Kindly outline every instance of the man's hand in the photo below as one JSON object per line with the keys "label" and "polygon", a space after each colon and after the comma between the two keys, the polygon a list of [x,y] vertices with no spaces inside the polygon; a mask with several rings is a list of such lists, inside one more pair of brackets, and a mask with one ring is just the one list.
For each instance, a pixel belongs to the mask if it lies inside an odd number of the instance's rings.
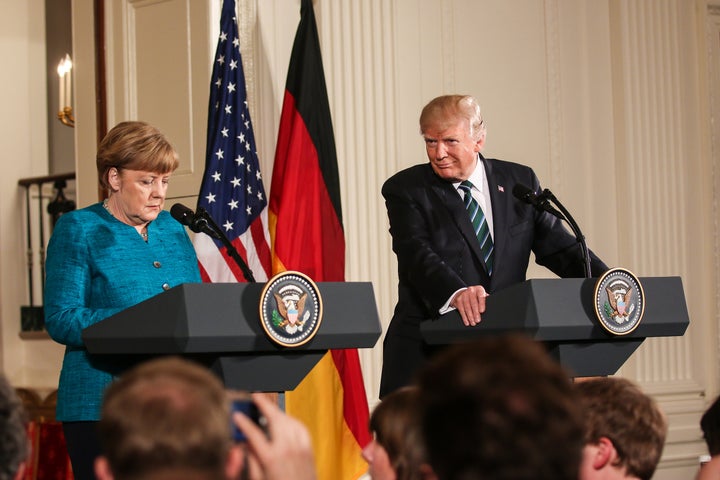
{"label": "man's hand", "polygon": [[488,295],[483,286],[478,285],[472,286],[457,293],[450,303],[459,313],[465,326],[474,326],[480,323],[481,319],[481,314],[486,310],[486,298]]}
{"label": "man's hand", "polygon": [[252,397],[258,408],[267,420],[267,434],[251,420],[241,412],[236,412],[233,417],[235,423],[246,435],[249,454],[247,459],[250,463],[249,468],[251,479],[278,480],[293,479],[300,480],[315,480],[316,475],[310,435],[306,427],[298,420],[289,416],[279,409],[277,405],[263,394],[253,393]]}

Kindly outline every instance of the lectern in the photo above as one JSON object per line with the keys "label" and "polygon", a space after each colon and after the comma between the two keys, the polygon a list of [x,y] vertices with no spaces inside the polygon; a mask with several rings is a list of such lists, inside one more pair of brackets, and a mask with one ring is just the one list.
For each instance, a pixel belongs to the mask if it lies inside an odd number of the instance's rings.
{"label": "lectern", "polygon": [[616,336],[606,331],[596,318],[593,304],[596,279],[535,279],[526,281],[489,295],[480,325],[465,328],[457,312],[451,312],[434,321],[422,322],[421,331],[426,342],[435,345],[446,345],[482,336],[521,332],[545,344],[549,353],[554,357],[574,376],[597,376],[614,374],[647,337],[682,336],[687,329],[689,318],[682,283],[680,277],[652,277],[639,279],[644,291],[645,301],[644,316],[636,329],[626,335]]}
{"label": "lectern", "polygon": [[122,369],[149,357],[163,355],[181,355],[205,364],[219,376],[227,388],[269,392],[293,390],[329,349],[372,348],[380,337],[381,328],[372,286],[369,282],[319,282],[317,286],[323,301],[323,317],[316,335],[306,344],[293,348],[279,346],[268,338],[260,323],[259,304],[264,283],[231,283],[183,284],[140,303],[83,330],[83,340],[89,352],[94,355],[113,356],[111,360]]}

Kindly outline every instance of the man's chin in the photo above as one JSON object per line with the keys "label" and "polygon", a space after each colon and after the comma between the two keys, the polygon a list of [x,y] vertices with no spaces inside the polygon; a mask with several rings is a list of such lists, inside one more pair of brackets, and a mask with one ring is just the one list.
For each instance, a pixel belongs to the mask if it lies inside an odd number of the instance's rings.
{"label": "man's chin", "polygon": [[457,182],[462,180],[457,179],[455,170],[449,169],[444,169],[436,167],[433,167],[433,170],[437,176],[446,181],[453,182]]}

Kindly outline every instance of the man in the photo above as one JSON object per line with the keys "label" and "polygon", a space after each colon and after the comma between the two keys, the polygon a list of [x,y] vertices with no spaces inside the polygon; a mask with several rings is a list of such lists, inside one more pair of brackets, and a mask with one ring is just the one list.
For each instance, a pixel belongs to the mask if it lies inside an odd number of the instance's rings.
{"label": "man", "polygon": [[706,410],[701,418],[700,425],[708,449],[709,459],[705,459],[701,460],[701,466],[696,476],[696,480],[710,480],[720,478],[720,397],[717,397],[708,409]]}
{"label": "man", "polygon": [[0,480],[19,480],[23,478],[26,465],[25,461],[29,453],[29,442],[25,425],[25,412],[21,403],[13,388],[2,374],[0,374]]}
{"label": "man", "polygon": [[[420,129],[425,142],[429,163],[414,166],[397,173],[385,182],[381,190],[386,202],[394,251],[397,255],[399,280],[397,305],[384,342],[384,354],[380,396],[409,383],[414,373],[432,352],[421,338],[419,323],[457,308],[465,326],[475,326],[480,322],[487,294],[525,280],[531,251],[535,254],[536,262],[563,277],[584,277],[585,267],[578,243],[557,218],[546,212],[540,212],[514,197],[512,193],[517,184],[537,192],[541,190],[538,179],[531,168],[510,162],[485,158],[480,154],[485,142],[486,130],[477,101],[471,96],[450,95],[436,98],[423,108],[420,118]],[[591,254],[592,275],[598,275],[607,269],[604,263]],[[472,221],[468,209],[475,216]]]}
{"label": "man", "polygon": [[575,388],[580,397],[580,404],[583,414],[585,443],[579,480],[609,480],[630,479],[651,480],[661,456],[667,432],[666,419],[653,399],[644,393],[629,380],[617,377],[601,377],[575,383]]}
{"label": "man", "polygon": [[187,360],[169,357],[149,361],[129,371],[107,389],[103,402],[99,433],[104,454],[96,460],[95,470],[98,480],[216,480],[237,479],[245,466],[246,478],[272,480],[287,478],[288,468],[297,479],[314,480],[315,475],[309,434],[302,424],[286,415],[269,399],[256,394],[253,399],[266,419],[270,438],[242,414],[236,413],[233,419],[247,437],[248,445],[235,445],[232,440],[230,401],[220,381],[208,370]]}
{"label": "man", "polygon": [[541,345],[525,336],[484,337],[484,338],[450,347],[433,358],[419,374],[420,415],[424,442],[431,471],[425,471],[425,480],[493,479],[498,480],[577,480],[583,444],[581,412],[577,403],[577,396],[566,373],[557,362],[548,356]]}

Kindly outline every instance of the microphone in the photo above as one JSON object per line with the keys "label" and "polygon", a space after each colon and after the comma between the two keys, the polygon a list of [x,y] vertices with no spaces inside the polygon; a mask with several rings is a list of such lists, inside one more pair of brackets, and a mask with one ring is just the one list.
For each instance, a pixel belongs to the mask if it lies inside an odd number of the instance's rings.
{"label": "microphone", "polygon": [[253,274],[246,262],[245,262],[227,237],[204,208],[200,207],[196,213],[189,208],[179,203],[175,203],[171,208],[170,212],[173,218],[182,224],[188,227],[195,233],[204,233],[211,237],[220,241],[225,247],[229,256],[235,261],[240,268],[246,280],[251,283],[256,282]]}
{"label": "microphone", "polygon": [[536,194],[532,189],[522,184],[517,183],[513,188],[513,195],[517,198],[525,203],[530,204],[538,210],[545,211],[564,221],[565,218],[559,211],[552,207],[548,201],[548,198],[554,198],[548,190],[543,191],[540,195]]}
{"label": "microphone", "polygon": [[515,197],[524,202],[536,206],[537,204],[537,196],[533,190],[526,186],[518,183],[513,188],[512,192]]}
{"label": "microphone", "polygon": [[186,226],[196,233],[204,233],[214,238],[218,238],[217,232],[214,231],[209,225],[207,219],[203,216],[194,212],[186,206],[177,202],[171,208],[170,212],[173,218],[182,224]]}
{"label": "microphone", "polygon": [[[580,247],[586,278],[591,278],[591,266],[589,253],[584,236],[581,231],[577,223],[569,212],[552,193],[550,190],[546,189],[538,195],[533,190],[526,186],[521,184],[516,184],[513,188],[513,195],[520,200],[533,206],[538,210],[545,211],[553,215],[559,219],[567,222],[573,232]],[[550,203],[550,201],[554,202],[561,211],[556,210]]]}

